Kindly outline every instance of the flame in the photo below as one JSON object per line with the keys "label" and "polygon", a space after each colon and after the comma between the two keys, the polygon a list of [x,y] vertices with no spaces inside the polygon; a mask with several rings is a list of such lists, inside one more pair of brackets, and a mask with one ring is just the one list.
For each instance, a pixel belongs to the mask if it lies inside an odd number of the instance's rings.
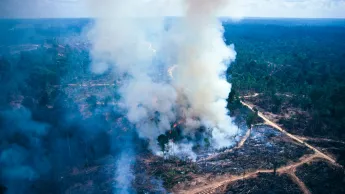
{"label": "flame", "polygon": [[179,120],[177,123],[174,123],[173,128],[175,128],[179,125],[180,125],[185,122],[184,119]]}

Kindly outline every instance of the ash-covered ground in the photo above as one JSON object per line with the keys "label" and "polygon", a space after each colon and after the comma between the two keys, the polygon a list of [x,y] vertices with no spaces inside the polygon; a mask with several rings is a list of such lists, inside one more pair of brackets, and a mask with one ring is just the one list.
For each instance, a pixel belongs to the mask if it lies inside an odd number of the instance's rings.
{"label": "ash-covered ground", "polygon": [[[198,177],[207,177],[207,179],[211,179],[221,175],[241,175],[258,170],[273,170],[291,163],[298,161],[302,156],[312,154],[313,151],[300,144],[293,141],[280,132],[266,125],[259,125],[252,128],[248,137],[246,137],[247,128],[243,125],[243,129],[239,128],[240,133],[237,143],[234,147],[223,150],[199,150],[195,150],[198,155],[197,161],[184,161],[172,156],[166,160],[162,160],[162,158],[151,155],[144,155],[138,162],[138,166],[141,166],[140,170],[146,170],[148,174],[159,177],[164,181],[164,185],[167,188],[180,187],[178,186],[187,187],[205,183],[202,181],[198,183]],[[242,145],[238,146],[241,142]]]}
{"label": "ash-covered ground", "polygon": [[[206,177],[207,181],[220,175],[224,175],[228,174],[241,176],[259,169],[262,170],[273,170],[285,165],[298,161],[304,155],[308,155],[314,152],[301,145],[290,140],[281,133],[265,125],[260,125],[252,128],[250,135],[246,140],[241,147],[218,151],[215,150],[203,151],[194,150],[198,156],[197,161],[187,160],[182,160],[176,156],[172,155],[165,159],[161,157],[156,156],[149,152],[139,153],[132,165],[135,177],[132,183],[133,188],[139,193],[164,193],[173,191],[172,189],[180,186],[184,188],[204,183],[205,182],[198,182],[198,177]],[[114,182],[113,173],[116,168],[116,158],[112,157],[104,159],[105,164],[94,165],[86,168],[74,169],[70,172],[61,176],[60,184],[63,186],[67,193],[111,193],[111,189]],[[243,134],[240,138],[244,138],[245,134]],[[287,184],[291,183],[287,180]]]}

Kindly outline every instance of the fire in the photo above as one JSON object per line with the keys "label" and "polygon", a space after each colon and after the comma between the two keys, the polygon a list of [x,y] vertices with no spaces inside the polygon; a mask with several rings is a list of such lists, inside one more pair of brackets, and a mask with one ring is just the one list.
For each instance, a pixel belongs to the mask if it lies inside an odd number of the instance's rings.
{"label": "fire", "polygon": [[182,124],[183,122],[184,124],[184,119],[179,120],[177,123],[174,123],[173,128],[176,128],[177,126]]}

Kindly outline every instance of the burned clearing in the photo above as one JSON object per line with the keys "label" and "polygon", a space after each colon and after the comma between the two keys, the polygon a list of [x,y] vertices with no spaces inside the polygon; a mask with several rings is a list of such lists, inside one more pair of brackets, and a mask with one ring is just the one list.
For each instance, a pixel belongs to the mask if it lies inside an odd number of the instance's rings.
{"label": "burned clearing", "polygon": [[[250,130],[246,130],[245,117],[245,111],[238,111],[236,117],[235,121],[239,129],[239,140],[237,137],[237,145],[231,148],[224,150],[213,151],[200,153],[196,162],[190,161],[182,161],[176,158],[163,161],[158,158],[153,157],[149,160],[145,160],[147,169],[151,175],[161,178],[165,187],[170,190],[176,193],[213,193],[238,192],[250,192],[251,184],[261,183],[265,185],[264,187],[254,187],[255,193],[267,193],[271,185],[279,182],[283,187],[272,188],[279,193],[311,193],[304,182],[303,178],[296,176],[300,166],[305,165],[319,158],[323,158],[331,165],[340,166],[332,159],[313,146],[308,144],[306,140],[290,134],[281,129],[275,129],[277,126],[271,123],[275,128],[264,124],[257,123]],[[267,123],[267,118],[259,114]],[[332,180],[325,180],[328,184],[332,183]],[[241,179],[248,182],[239,183]],[[240,109],[245,108],[241,105]]]}
{"label": "burned clearing", "polygon": [[[263,123],[263,119],[259,118],[255,118],[252,124],[252,128],[248,130],[247,115],[253,113],[246,107],[242,106],[236,111],[234,111],[234,122],[238,127],[238,135],[232,140],[236,143],[231,147],[220,150],[195,148],[194,150],[197,155],[196,161],[191,160],[172,155],[168,155],[164,158],[153,154],[151,152],[143,151],[138,154],[132,167],[135,178],[131,183],[133,189],[138,193],[165,193],[169,192],[180,193],[189,192],[188,189],[211,185],[205,191],[211,190],[217,193],[245,193],[249,192],[258,193],[301,193],[302,191],[296,183],[293,176],[298,175],[302,182],[309,178],[314,175],[306,174],[307,178],[300,176],[302,167],[296,168],[302,164],[307,163],[318,157],[317,153],[303,144],[293,140],[284,133],[270,126]],[[114,176],[114,172],[116,168],[116,160],[113,158],[109,158],[101,163],[72,169],[67,173],[63,174],[58,182],[62,191],[66,193],[110,193],[114,189],[121,189],[121,187],[117,188],[113,185],[116,180]],[[317,141],[308,140],[304,142],[317,146],[329,149],[336,143],[336,147],[342,143],[336,142],[325,142],[319,145]],[[34,185],[36,191],[45,190],[52,185],[39,183]],[[94,108],[102,108],[102,103],[95,103]],[[323,180],[326,184],[331,184],[332,180],[327,179]],[[212,187],[216,182],[220,182],[221,186]],[[80,104],[85,104],[83,99]],[[113,134],[109,130],[107,134]],[[307,172],[312,169],[306,169]],[[122,132],[126,133],[127,129]],[[308,187],[310,186],[305,182]]]}
{"label": "burned clearing", "polygon": [[337,161],[337,162],[343,166],[345,166],[345,142],[340,141],[336,141],[327,139],[309,139],[307,142],[312,145],[317,147],[321,150],[325,152],[329,153],[334,156],[334,157]]}
{"label": "burned clearing", "polygon": [[317,160],[319,161],[314,161],[309,164],[304,164],[296,169],[296,174],[305,184],[309,188],[311,192],[315,194],[330,193],[334,194],[341,193],[345,193],[345,176],[344,169],[342,168],[331,165],[323,160]]}
{"label": "burned clearing", "polygon": [[[250,135],[246,140],[241,147],[222,151],[215,151],[211,152],[207,156],[204,152],[195,162],[191,161],[183,161],[174,156],[164,161],[161,157],[153,156],[144,156],[140,161],[138,165],[142,171],[146,169],[147,173],[162,180],[165,188],[170,189],[175,186],[180,187],[187,187],[205,183],[207,185],[207,180],[215,178],[218,176],[227,175],[241,175],[258,170],[269,170],[273,171],[285,165],[298,161],[302,156],[312,154],[313,151],[302,145],[291,140],[280,132],[266,125],[253,126]],[[204,180],[198,180],[201,175]]]}
{"label": "burned clearing", "polygon": [[244,180],[240,180],[231,184],[227,186],[225,194],[237,194],[258,193],[267,194],[271,193],[292,194],[299,194],[303,193],[295,183],[291,180],[289,176],[285,174],[281,175],[276,175],[273,173],[259,173],[257,177],[250,179]]}
{"label": "burned clearing", "polygon": [[210,173],[217,174],[230,173],[238,175],[250,171],[257,169],[272,169],[277,168],[291,162],[298,160],[301,156],[312,153],[312,151],[301,145],[290,140],[286,136],[270,127],[264,125],[262,126],[257,126],[252,129],[250,136],[241,148],[237,149],[232,152],[224,153],[220,153],[217,157],[205,162],[201,161],[199,163],[200,168],[204,171]]}

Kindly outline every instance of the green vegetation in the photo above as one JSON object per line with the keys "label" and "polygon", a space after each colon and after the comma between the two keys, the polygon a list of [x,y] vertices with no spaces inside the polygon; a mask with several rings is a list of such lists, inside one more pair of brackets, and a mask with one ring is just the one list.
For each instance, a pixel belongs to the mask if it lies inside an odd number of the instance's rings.
{"label": "green vegetation", "polygon": [[345,42],[341,40],[345,35],[345,26],[326,26],[278,25],[273,24],[264,26],[253,24],[229,24],[225,26],[225,37],[229,44],[234,42],[237,53],[237,60],[228,70],[229,80],[233,85],[233,89],[239,94],[229,94],[229,102],[236,101],[236,96],[258,93],[260,94],[253,103],[266,111],[281,115],[289,115],[280,119],[281,124],[293,133],[311,136],[321,136],[345,139],[345,60]]}
{"label": "green vegetation", "polygon": [[235,122],[238,126],[242,124],[239,123],[245,122],[248,128],[252,128],[255,124],[261,123],[264,121],[259,117],[258,116],[258,111],[255,107],[254,110],[255,111],[252,111],[248,108],[242,105],[240,101],[239,94],[238,94],[236,89],[233,88],[229,94],[227,107],[230,111],[230,115],[235,118]]}
{"label": "green vegetation", "polygon": [[258,112],[256,109],[254,112],[250,112],[247,116],[246,121],[247,127],[251,129],[255,121],[257,120],[258,116]]}
{"label": "green vegetation", "polygon": [[162,152],[166,151],[165,150],[165,145],[169,142],[169,138],[165,135],[161,134],[163,135],[158,136],[157,141],[158,139],[158,144],[160,147]]}

